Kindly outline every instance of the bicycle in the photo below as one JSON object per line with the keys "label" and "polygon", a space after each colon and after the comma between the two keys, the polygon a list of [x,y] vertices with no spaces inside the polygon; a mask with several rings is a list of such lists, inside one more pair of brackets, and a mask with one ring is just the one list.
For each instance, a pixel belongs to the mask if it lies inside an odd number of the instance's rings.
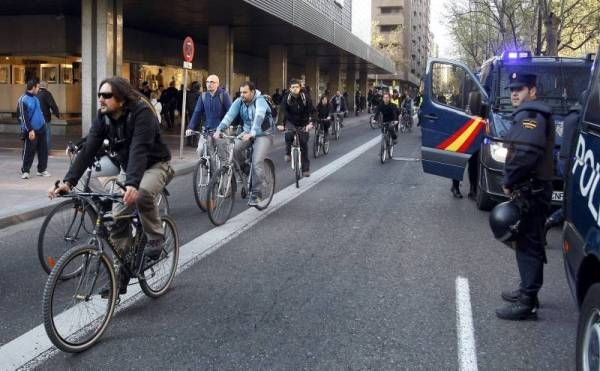
{"label": "bicycle", "polygon": [[[199,154],[199,160],[195,168],[193,176],[193,187],[195,200],[198,207],[203,211],[207,211],[207,192],[211,177],[212,177],[214,170],[220,168],[220,159],[219,159],[217,146],[215,141],[212,137],[213,131],[204,131],[203,133],[198,131],[192,131],[193,135],[199,136],[197,153]],[[201,144],[203,147],[202,153],[199,151]],[[209,142],[212,149],[209,152]]]}
{"label": "bicycle", "polygon": [[390,124],[391,125],[395,124],[392,122],[384,122],[381,129],[382,131],[380,151],[380,160],[382,164],[388,159],[392,159],[394,145],[390,130],[394,130],[394,128],[390,128]]}
{"label": "bicycle", "polygon": [[299,181],[302,177],[302,156],[300,144],[299,132],[306,132],[304,127],[297,127],[293,129],[288,129],[289,132],[293,132],[294,136],[291,147],[291,167],[294,172],[295,176],[295,182],[296,188],[299,188]]}
{"label": "bicycle", "polygon": [[[96,211],[88,204],[82,203],[78,198],[71,198],[60,203],[53,208],[44,219],[39,232],[37,246],[38,258],[44,271],[49,274],[61,256],[72,247],[80,243],[91,234],[96,218]],[[82,182],[75,186],[75,190],[88,193],[92,192],[91,181],[97,174],[102,174],[103,169],[101,165],[105,153],[101,152],[96,157],[96,161],[87,169]],[[168,191],[166,187],[157,197],[155,201],[159,208],[161,215],[169,215]],[[112,176],[103,184],[103,188],[112,194],[116,191],[116,177]],[[71,142],[66,149],[72,163],[74,154],[80,150],[79,146],[75,145]]]}
{"label": "bicycle", "polygon": [[327,155],[329,151],[329,141],[325,139],[324,124],[331,120],[327,119],[320,119],[317,123],[315,130],[314,140],[313,147],[313,154],[314,158],[318,158],[321,152],[325,155]]}
{"label": "bicycle", "polygon": [[409,132],[413,131],[412,130],[412,118],[406,108],[401,108],[400,123],[400,132],[404,133],[408,131]]}
{"label": "bicycle", "polygon": [[[113,202],[122,202],[122,195],[116,193],[72,191],[60,196],[78,200],[93,207],[97,216],[89,243],[75,246],[62,256],[52,270],[45,284],[42,303],[45,330],[52,343],[60,350],[73,353],[84,351],[96,343],[106,329],[119,301],[117,281],[118,271],[122,270],[132,278],[136,278],[143,292],[148,296],[154,298],[161,296],[168,290],[174,278],[179,256],[179,237],[175,222],[167,215],[161,217],[165,239],[165,245],[158,259],[149,261],[144,255],[146,238],[137,209],[128,215],[112,216],[112,206]],[[110,230],[115,227],[115,222],[127,220],[131,227],[133,242],[128,251],[122,252],[113,245],[109,237]],[[107,298],[100,297],[104,288],[108,288]],[[123,184],[117,183],[119,187],[124,188]]]}
{"label": "bicycle", "polygon": [[[239,136],[232,136],[221,134],[221,138],[227,139],[228,144],[227,159],[222,162],[221,166],[215,173],[210,182],[208,190],[208,201],[207,206],[209,219],[215,226],[219,226],[225,223],[230,217],[235,199],[235,195],[237,191],[237,184],[241,186],[240,195],[244,200],[252,189],[252,181],[253,167],[252,160],[253,146],[249,146],[247,150],[246,160],[243,164],[239,164],[235,159],[234,152],[235,140]],[[274,164],[271,159],[265,158],[265,178],[263,184],[263,197],[261,202],[254,206],[257,210],[263,210],[270,204],[274,194],[275,186],[275,175]]]}
{"label": "bicycle", "polygon": [[381,115],[379,115],[376,117],[374,113],[370,115],[369,120],[369,124],[371,128],[372,129],[376,129],[381,127]]}
{"label": "bicycle", "polygon": [[343,112],[338,112],[340,113],[333,113],[334,119],[332,123],[331,128],[332,133],[330,134],[335,138],[336,142],[340,138],[341,134],[341,124]]}

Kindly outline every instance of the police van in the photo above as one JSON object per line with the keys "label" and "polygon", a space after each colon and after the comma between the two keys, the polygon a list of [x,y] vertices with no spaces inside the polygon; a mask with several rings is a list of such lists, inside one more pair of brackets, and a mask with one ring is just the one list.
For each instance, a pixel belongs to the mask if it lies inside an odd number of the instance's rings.
{"label": "police van", "polygon": [[564,209],[566,221],[563,233],[563,246],[564,264],[568,283],[580,311],[577,334],[576,358],[578,370],[590,370],[599,368],[600,354],[600,186],[600,61],[596,60],[593,70],[593,76],[587,91],[588,96],[581,115],[581,120],[577,131],[574,136],[566,172]]}
{"label": "police van", "polygon": [[[502,141],[511,124],[511,115],[514,110],[511,103],[510,90],[506,88],[511,74],[516,73],[537,75],[537,98],[552,107],[556,129],[555,162],[562,140],[563,117],[567,115],[569,108],[577,101],[582,90],[588,84],[593,60],[593,55],[580,58],[533,56],[528,51],[511,51],[485,61],[476,75],[467,66],[457,61],[442,59],[429,59],[424,83],[424,94],[419,115],[422,131],[422,164],[424,172],[452,179],[462,180],[467,163],[474,168],[468,170],[477,186],[477,206],[483,210],[489,210],[498,202],[507,199],[502,190],[503,171],[507,150]],[[558,204],[562,203],[563,191],[562,178],[557,175],[554,182],[553,203]]]}

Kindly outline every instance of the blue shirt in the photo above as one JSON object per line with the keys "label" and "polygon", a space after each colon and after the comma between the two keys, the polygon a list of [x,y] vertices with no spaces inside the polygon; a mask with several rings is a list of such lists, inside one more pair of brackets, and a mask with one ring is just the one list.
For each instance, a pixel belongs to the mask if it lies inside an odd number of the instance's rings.
{"label": "blue shirt", "polygon": [[17,108],[17,118],[22,130],[27,132],[31,130],[42,131],[45,127],[45,120],[42,113],[40,103],[37,97],[30,93],[28,91],[18,99]]}
{"label": "blue shirt", "polygon": [[[233,122],[235,118],[239,116],[243,122],[243,131],[250,134],[255,137],[272,134],[273,120],[270,108],[266,101],[259,90],[255,90],[255,94],[252,101],[248,103],[244,103],[241,98],[237,98],[232,105],[218,127],[218,130],[223,131]],[[268,120],[269,128],[264,131],[262,125],[265,119]]]}
{"label": "blue shirt", "polygon": [[199,124],[203,114],[204,116],[204,127],[209,130],[216,129],[231,106],[232,102],[228,93],[219,87],[213,96],[208,92],[204,92],[199,98],[197,102],[192,116],[189,123],[189,128],[195,131]]}

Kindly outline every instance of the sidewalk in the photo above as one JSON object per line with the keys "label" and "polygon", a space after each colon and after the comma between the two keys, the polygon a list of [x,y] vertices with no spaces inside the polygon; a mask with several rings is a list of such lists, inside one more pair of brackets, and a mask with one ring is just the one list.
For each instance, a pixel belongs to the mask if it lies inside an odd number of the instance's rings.
{"label": "sidewalk", "polygon": [[[20,179],[21,157],[21,147],[22,143],[14,134],[0,134],[0,181],[0,189],[3,195],[0,199],[0,229],[45,215],[57,204],[63,200],[57,199],[50,201],[45,194],[55,181],[61,179],[65,175],[68,168],[69,162],[64,150],[69,140],[76,141],[80,138],[53,137],[51,157],[48,161],[48,170],[52,176],[48,177],[39,177],[35,175],[37,171],[37,156],[34,161],[31,170],[31,178],[26,180]],[[179,159],[179,137],[170,133],[163,136],[163,138],[171,150],[172,157],[171,164],[176,172],[176,177],[192,172],[197,159],[195,149],[190,147],[184,147],[183,159]]]}

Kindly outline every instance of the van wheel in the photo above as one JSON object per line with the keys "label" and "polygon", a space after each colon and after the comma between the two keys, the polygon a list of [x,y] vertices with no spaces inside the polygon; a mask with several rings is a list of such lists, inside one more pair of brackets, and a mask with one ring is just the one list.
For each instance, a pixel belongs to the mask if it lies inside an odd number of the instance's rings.
{"label": "van wheel", "polygon": [[495,206],[495,202],[484,190],[482,186],[483,184],[484,171],[483,166],[479,165],[479,179],[477,188],[476,203],[478,210],[489,211]]}
{"label": "van wheel", "polygon": [[578,321],[576,352],[576,362],[577,370],[598,370],[600,366],[600,283],[594,283],[588,290],[585,296],[581,309]]}

